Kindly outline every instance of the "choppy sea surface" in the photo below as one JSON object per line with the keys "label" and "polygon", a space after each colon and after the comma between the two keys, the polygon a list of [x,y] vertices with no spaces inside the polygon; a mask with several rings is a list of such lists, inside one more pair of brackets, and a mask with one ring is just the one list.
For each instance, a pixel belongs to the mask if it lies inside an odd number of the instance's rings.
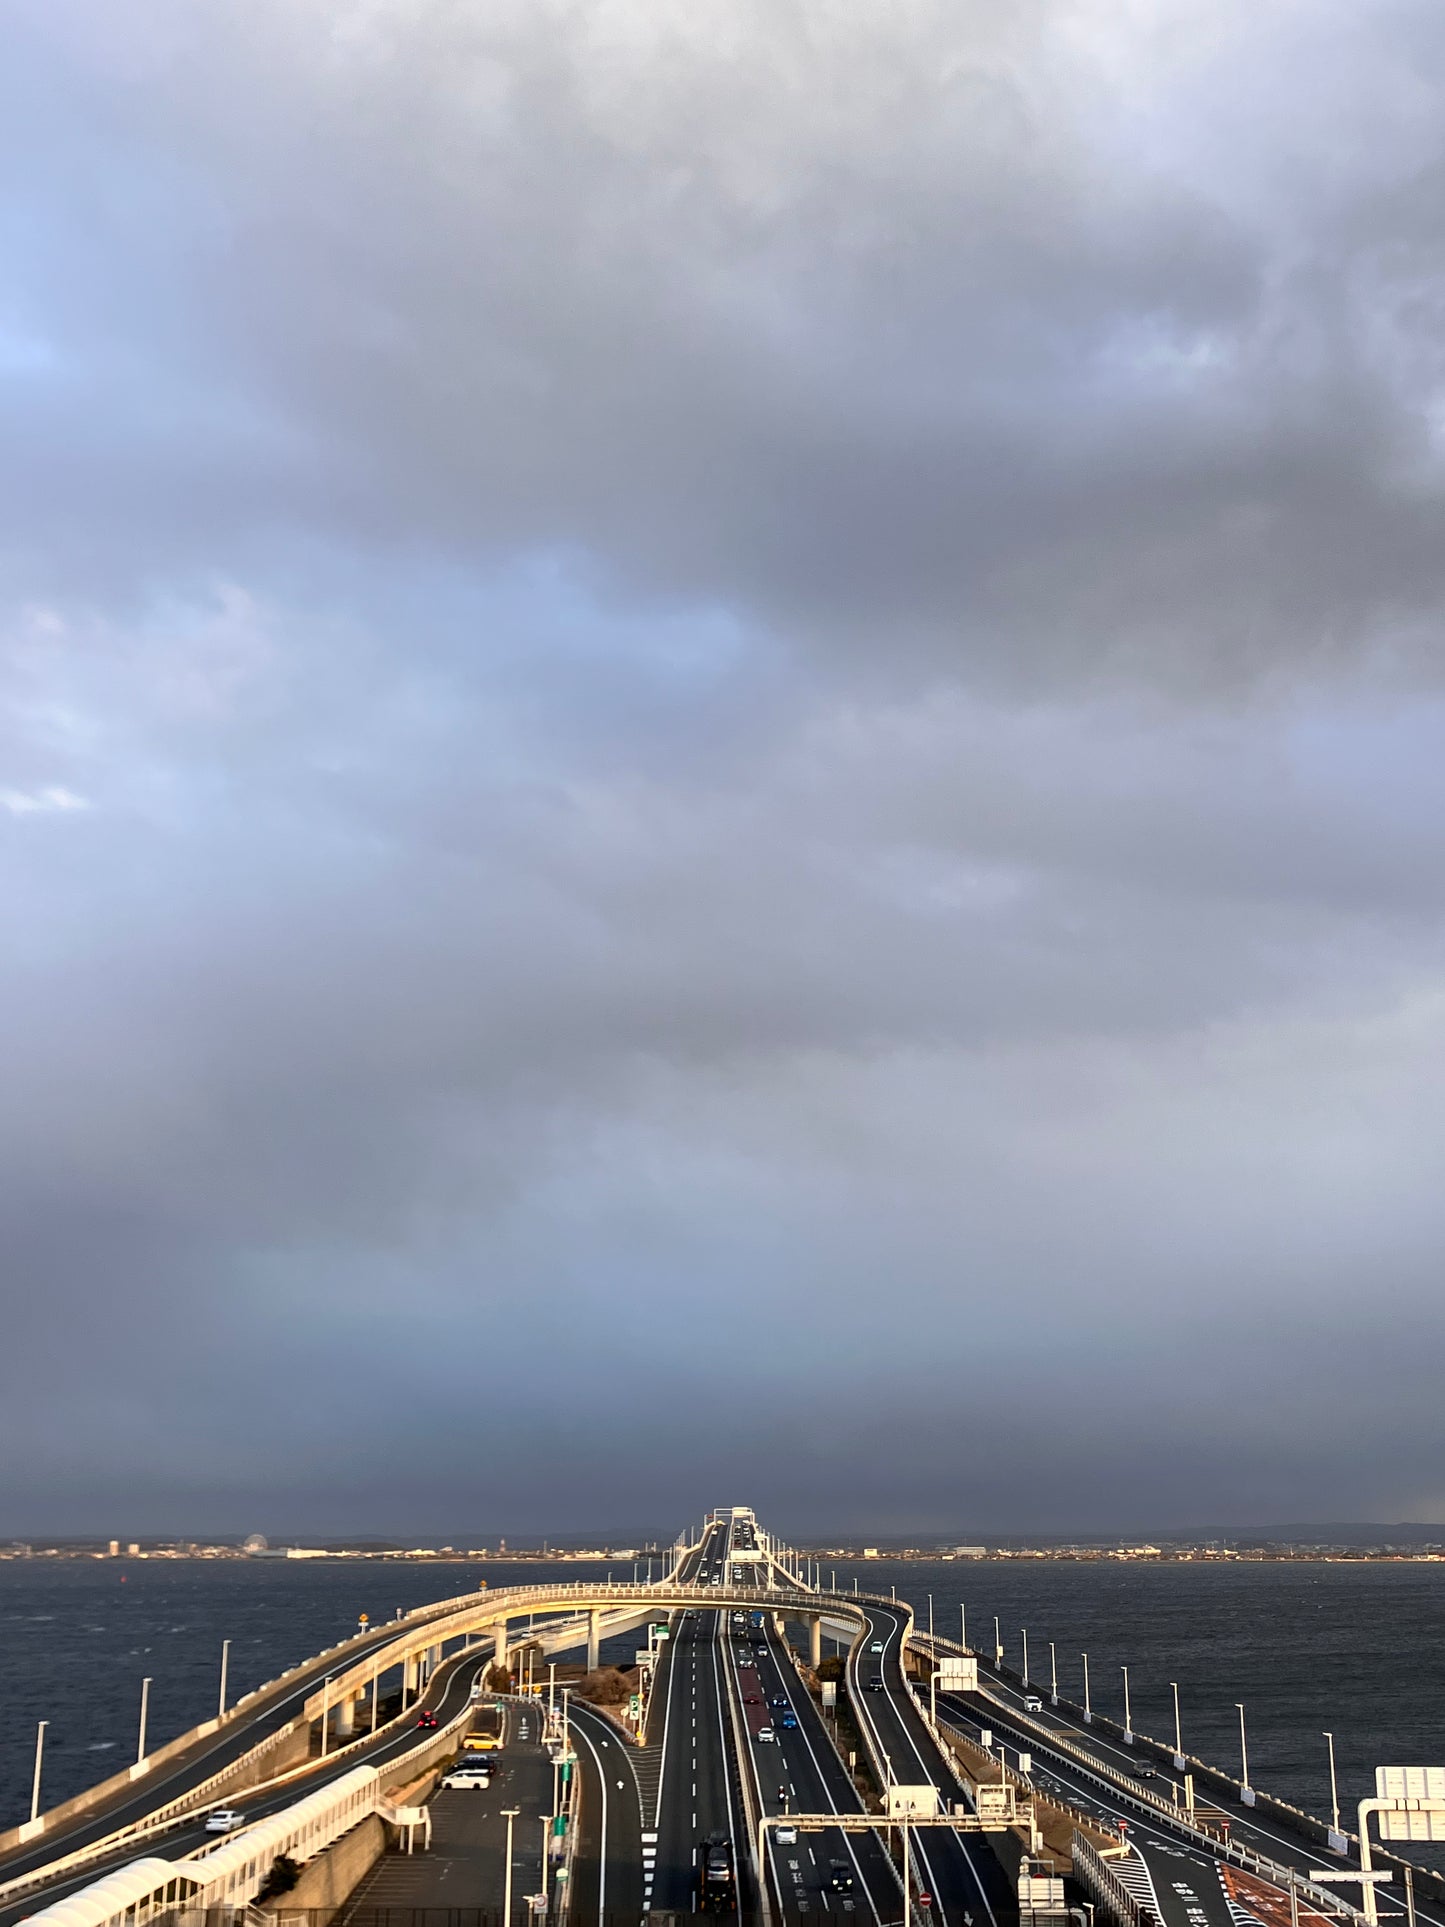
{"label": "choppy sea surface", "polygon": [[[1047,1685],[1053,1640],[1061,1692],[1082,1699],[1082,1653],[1088,1651],[1093,1705],[1121,1718],[1126,1664],[1135,1730],[1172,1739],[1171,1679],[1179,1682],[1185,1748],[1238,1774],[1240,1701],[1244,1703],[1252,1782],[1328,1819],[1327,1729],[1334,1731],[1341,1804],[1346,1810],[1372,1790],[1376,1764],[1445,1764],[1445,1564],[1162,1564],[876,1561],[823,1565],[823,1582],[908,1596],[926,1626],[930,1593],[936,1630],[957,1636],[963,1604],[971,1644],[988,1652],[996,1613],[1008,1661],[1017,1666],[1028,1627],[1031,1675]],[[141,1679],[152,1676],[148,1740],[155,1746],[216,1712],[221,1640],[231,1638],[230,1693],[234,1697],[354,1631],[363,1611],[375,1622],[409,1607],[490,1585],[535,1582],[558,1570],[575,1579],[595,1570],[572,1561],[563,1569],[527,1563],[117,1561],[0,1561],[0,1827],[27,1817],[37,1721],[47,1719],[43,1803],[47,1807],[115,1771],[135,1756]]]}

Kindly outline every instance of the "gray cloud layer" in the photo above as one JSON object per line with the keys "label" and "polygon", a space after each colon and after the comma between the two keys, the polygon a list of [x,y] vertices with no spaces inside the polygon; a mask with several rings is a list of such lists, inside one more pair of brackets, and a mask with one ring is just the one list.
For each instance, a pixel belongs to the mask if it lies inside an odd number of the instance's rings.
{"label": "gray cloud layer", "polygon": [[1445,1512],[1438,1462],[1442,862],[1440,202],[1443,31],[1431,8],[1065,7],[571,4],[57,4],[12,6],[0,101],[6,289],[0,309],[0,844],[6,919],[0,1197],[7,1303],[0,1524],[552,1527],[749,1497],[795,1523],[1051,1525]]}

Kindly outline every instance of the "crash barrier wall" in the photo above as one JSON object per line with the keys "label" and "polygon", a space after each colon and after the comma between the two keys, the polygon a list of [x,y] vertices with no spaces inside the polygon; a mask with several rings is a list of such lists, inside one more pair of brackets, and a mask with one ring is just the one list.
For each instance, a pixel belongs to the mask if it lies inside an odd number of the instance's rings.
{"label": "crash barrier wall", "polygon": [[[1046,1726],[1001,1701],[994,1701],[1013,1724],[1031,1733],[1042,1750],[1066,1754],[1096,1780],[1109,1787],[1112,1800],[1133,1806],[1155,1821],[1161,1820],[1205,1847],[1212,1855],[1249,1869],[1272,1884],[1286,1889],[1292,1884],[1316,1912],[1350,1923],[1361,1923],[1366,1916],[1341,1895],[1311,1881],[1232,1837],[1223,1841],[1191,1819],[1187,1808],[1163,1797],[1110,1762],[1091,1753],[1071,1735]],[[937,1638],[929,1640],[932,1648],[962,1653],[965,1649],[953,1641]],[[981,1671],[979,1697],[989,1698]],[[1226,1776],[1210,1770],[1214,1778],[1234,1786]],[[1010,1677],[1006,1669],[994,1669],[994,1674]],[[1105,1725],[1096,1715],[1092,1725]]]}
{"label": "crash barrier wall", "polygon": [[255,1904],[274,1927],[327,1927],[387,1848],[389,1835],[381,1814],[372,1813],[307,1864],[293,1890]]}
{"label": "crash barrier wall", "polygon": [[1073,1869],[1075,1878],[1089,1896],[1097,1911],[1115,1927],[1145,1927],[1145,1923],[1157,1923],[1157,1917],[1153,1910],[1141,1906],[1128,1891],[1109,1865],[1082,1835],[1076,1834],[1073,1843]]}
{"label": "crash barrier wall", "polygon": [[[689,1608],[728,1609],[735,1606],[785,1611],[785,1601],[810,1607],[824,1597],[792,1586],[773,1588],[685,1583],[668,1580],[637,1584],[573,1581],[554,1586],[515,1587],[493,1593],[470,1595],[448,1604],[445,1628],[431,1621],[397,1622],[398,1636],[387,1648],[382,1671],[448,1638],[486,1634],[501,1618],[520,1618],[523,1614],[564,1615],[582,1609],[614,1612],[635,1602],[640,1620],[649,1609],[664,1613]],[[334,1672],[328,1692],[330,1705],[361,1693],[368,1685],[381,1655],[368,1651],[346,1670]],[[856,1626],[863,1603],[894,1604],[868,1595],[829,1595],[829,1613]],[[320,1688],[305,1701],[306,1717],[319,1717],[323,1696]],[[549,1631],[545,1623],[531,1631],[526,1638],[543,1638]],[[624,1629],[620,1620],[614,1630]]]}

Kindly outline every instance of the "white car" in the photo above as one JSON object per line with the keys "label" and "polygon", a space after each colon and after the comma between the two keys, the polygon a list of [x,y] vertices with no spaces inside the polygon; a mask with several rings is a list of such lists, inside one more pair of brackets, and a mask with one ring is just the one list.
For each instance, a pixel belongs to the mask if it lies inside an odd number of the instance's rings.
{"label": "white car", "polygon": [[487,1790],[490,1784],[490,1773],[486,1768],[468,1765],[462,1765],[447,1773],[442,1780],[442,1786],[447,1789],[469,1790],[474,1789]]}
{"label": "white car", "polygon": [[758,1729],[758,1738],[766,1744],[773,1736],[773,1729],[769,1726],[760,1726]]}
{"label": "white car", "polygon": [[786,1826],[775,1829],[775,1837],[778,1844],[785,1846],[792,1846],[797,1844],[798,1835],[796,1827]]}
{"label": "white car", "polygon": [[1023,1707],[1026,1712],[1042,1712],[1042,1703],[1041,1697],[1034,1695],[1029,1695],[1024,1698]]}
{"label": "white car", "polygon": [[876,1640],[871,1643],[870,1651],[873,1653],[882,1653],[884,1650],[884,1642],[880,1640]]}
{"label": "white car", "polygon": [[218,1808],[207,1814],[204,1824],[204,1830],[209,1833],[227,1833],[244,1824],[246,1814],[236,1809]]}

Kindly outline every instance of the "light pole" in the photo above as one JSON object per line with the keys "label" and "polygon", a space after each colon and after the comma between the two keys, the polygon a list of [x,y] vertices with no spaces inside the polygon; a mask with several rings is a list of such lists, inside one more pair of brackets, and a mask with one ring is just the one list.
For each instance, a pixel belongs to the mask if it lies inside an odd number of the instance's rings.
{"label": "light pole", "polygon": [[38,1722],[32,1788],[32,1797],[30,1813],[30,1819],[33,1823],[38,1816],[40,1795],[44,1737],[49,1720],[42,1720]]}
{"label": "light pole", "polygon": [[1327,1739],[1328,1747],[1333,1831],[1337,1836],[1340,1832],[1340,1822],[1333,1732],[1325,1731],[1322,1736]]}
{"label": "light pole", "polygon": [[1081,1656],[1083,1664],[1084,1708],[1084,1717],[1085,1723],[1091,1723],[1091,1711],[1088,1656],[1085,1651]]}
{"label": "light pole", "polygon": [[1051,1703],[1057,1707],[1058,1699],[1057,1666],[1056,1661],[1055,1642],[1049,1641],[1051,1685]]}
{"label": "light pole", "polygon": [[1239,1716],[1242,1771],[1242,1787],[1245,1792],[1250,1791],[1245,1720],[1245,1707],[1243,1703],[1235,1703]]}
{"label": "light pole", "polygon": [[928,1606],[928,1627],[930,1639],[932,1639],[934,1632],[933,1601],[933,1596],[930,1592],[927,1596]]}
{"label": "light pole", "polygon": [[507,1822],[506,1847],[506,1860],[504,1882],[504,1894],[503,1927],[511,1927],[511,1912],[513,1877],[512,1854],[513,1832],[514,1821],[520,1812],[520,1808],[502,1809]]}
{"label": "light pole", "polygon": [[1026,1688],[1029,1683],[1028,1631],[1026,1627],[1021,1629],[1022,1641],[1022,1683]]}
{"label": "light pole", "polygon": [[546,1816],[541,1816],[542,1838],[541,1865],[541,1890],[543,1902],[542,1912],[544,1919],[547,1912],[548,1854],[550,1839],[551,1820]]}
{"label": "light pole", "polygon": [[1184,1758],[1182,1744],[1179,1694],[1178,1682],[1170,1681],[1173,1698],[1175,1733],[1175,1762],[1176,1770],[1182,1770]]}
{"label": "light pole", "polygon": [[145,1759],[145,1750],[149,1689],[152,1682],[151,1676],[143,1678],[140,1704],[137,1765]]}
{"label": "light pole", "polygon": [[328,1744],[329,1696],[329,1685],[333,1675],[328,1673],[323,1680],[322,1701],[320,1720],[320,1754],[323,1759],[327,1756]]}
{"label": "light pole", "polygon": [[1124,1738],[1126,1744],[1132,1744],[1133,1740],[1129,1692],[1129,1679],[1128,1668],[1126,1664],[1120,1668],[1123,1677],[1124,1715]]}
{"label": "light pole", "polygon": [[1003,1650],[1000,1633],[1000,1626],[999,1617],[995,1614],[994,1619],[995,1634],[994,1647],[994,1663],[996,1671],[1001,1669],[1002,1664]]}
{"label": "light pole", "polygon": [[967,1650],[966,1606],[966,1602],[960,1602],[961,1628],[961,1645]]}
{"label": "light pole", "polygon": [[232,1641],[228,1638],[223,1640],[221,1658],[218,1712],[218,1717],[224,1717],[226,1711],[228,1668],[229,1651]]}

